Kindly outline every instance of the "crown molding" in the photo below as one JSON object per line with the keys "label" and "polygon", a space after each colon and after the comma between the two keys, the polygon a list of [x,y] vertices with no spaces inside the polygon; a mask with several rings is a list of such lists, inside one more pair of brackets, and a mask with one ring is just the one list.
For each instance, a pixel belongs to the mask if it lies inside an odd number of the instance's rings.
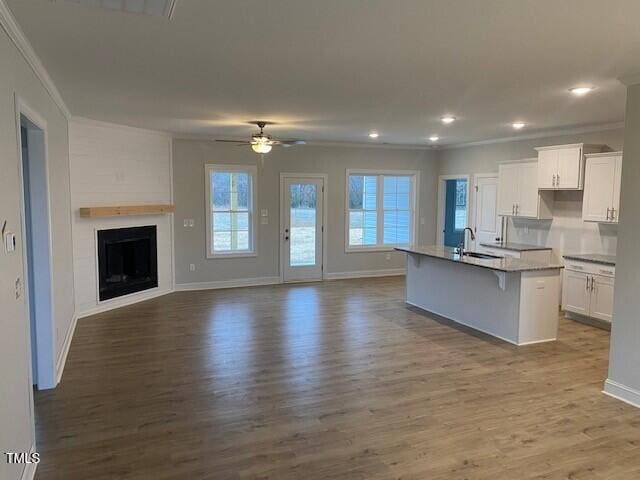
{"label": "crown molding", "polygon": [[626,75],[618,78],[619,81],[624,85],[628,87],[634,85],[640,84],[640,73],[634,73],[636,74]]}
{"label": "crown molding", "polygon": [[553,130],[547,130],[534,133],[500,138],[483,140],[456,144],[445,145],[441,147],[441,150],[445,150],[487,145],[505,143],[542,138],[550,138],[567,135],[571,135],[595,132],[615,130],[624,128],[624,122],[609,123],[589,125],[580,127],[564,128]]}
{"label": "crown molding", "polygon": [[41,61],[23,32],[9,8],[6,4],[4,0],[0,0],[0,24],[16,47],[30,66],[42,84],[58,107],[67,119],[71,116],[70,111],[66,105],[60,93],[53,82]]}

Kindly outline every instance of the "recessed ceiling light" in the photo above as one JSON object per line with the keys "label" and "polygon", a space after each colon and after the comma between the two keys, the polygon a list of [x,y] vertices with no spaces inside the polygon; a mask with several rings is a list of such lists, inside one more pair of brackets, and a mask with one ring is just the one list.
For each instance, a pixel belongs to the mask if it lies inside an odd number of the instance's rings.
{"label": "recessed ceiling light", "polygon": [[595,87],[591,86],[582,86],[580,87],[574,87],[568,90],[574,95],[577,96],[583,96],[589,93],[595,89]]}
{"label": "recessed ceiling light", "polygon": [[439,140],[439,136],[437,135],[433,135],[429,137],[429,140],[432,142],[437,142]]}
{"label": "recessed ceiling light", "polygon": [[375,139],[379,137],[379,133],[375,132],[371,132],[370,134],[369,132],[369,137],[373,139]]}
{"label": "recessed ceiling light", "polygon": [[517,130],[519,130],[525,127],[527,125],[523,122],[514,122],[512,125],[513,128]]}
{"label": "recessed ceiling light", "polygon": [[442,123],[446,124],[450,124],[454,122],[456,119],[455,117],[450,115],[448,115],[441,117],[441,119]]}

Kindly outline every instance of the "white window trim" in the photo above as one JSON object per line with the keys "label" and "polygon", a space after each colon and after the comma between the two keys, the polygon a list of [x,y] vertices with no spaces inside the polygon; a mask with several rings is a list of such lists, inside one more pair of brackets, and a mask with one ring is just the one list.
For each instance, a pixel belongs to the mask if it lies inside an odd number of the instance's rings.
{"label": "white window trim", "polygon": [[[257,232],[258,226],[256,210],[257,206],[257,167],[254,165],[249,165],[205,164],[205,206],[206,240],[205,250],[207,259],[235,258],[248,257],[257,257]],[[247,172],[250,174],[251,190],[250,195],[251,201],[249,243],[250,241],[250,250],[246,251],[230,252],[227,253],[223,252],[214,253],[212,250],[212,235],[211,194],[211,181],[210,179],[212,171],[237,172]]]}
{"label": "white window trim", "polygon": [[[345,220],[344,224],[345,232],[345,253],[382,252],[394,251],[394,245],[353,246],[349,246],[349,175],[357,175],[378,176],[377,203],[376,208],[378,221],[378,225],[383,225],[381,219],[384,213],[383,204],[383,195],[379,194],[383,190],[379,188],[382,182],[382,176],[386,175],[391,176],[407,176],[411,177],[411,183],[410,208],[413,213],[410,218],[409,234],[410,234],[409,244],[414,244],[418,238],[417,231],[419,220],[419,209],[420,175],[420,171],[416,170],[395,170],[373,169],[346,169],[345,184]],[[380,229],[377,235],[381,235]]]}

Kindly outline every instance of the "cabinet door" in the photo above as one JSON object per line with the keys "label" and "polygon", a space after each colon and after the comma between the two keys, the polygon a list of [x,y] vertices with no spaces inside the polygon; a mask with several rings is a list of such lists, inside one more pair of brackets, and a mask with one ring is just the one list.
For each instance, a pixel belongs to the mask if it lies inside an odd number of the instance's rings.
{"label": "cabinet door", "polygon": [[588,158],[586,164],[584,193],[583,204],[583,220],[597,222],[609,222],[611,209],[614,208],[614,186],[616,179],[616,157],[595,157],[593,158]]}
{"label": "cabinet door", "polygon": [[612,216],[613,222],[619,222],[620,202],[621,178],[622,167],[622,163],[623,157],[618,155],[615,159],[616,160],[614,181],[613,186],[613,201],[612,205],[614,210]]}
{"label": "cabinet door", "polygon": [[516,164],[505,164],[499,166],[498,214],[500,215],[509,216],[514,215],[514,208],[517,201],[517,196],[519,185],[519,166]]}
{"label": "cabinet door", "polygon": [[565,270],[563,276],[562,296],[563,298],[562,306],[563,310],[585,315],[589,315],[589,308],[590,292],[587,288],[587,274]]}
{"label": "cabinet door", "polygon": [[543,189],[551,189],[555,188],[554,184],[554,180],[557,169],[558,150],[543,150],[538,152],[538,188]]}
{"label": "cabinet door", "polygon": [[563,189],[583,189],[582,181],[583,157],[581,147],[573,147],[571,148],[558,149],[557,166],[557,181],[556,188]]}
{"label": "cabinet door", "polygon": [[538,218],[539,197],[538,186],[535,180],[537,178],[538,166],[537,162],[520,164],[517,210],[516,215],[520,217]]}
{"label": "cabinet door", "polygon": [[591,277],[592,281],[590,305],[590,316],[603,320],[611,322],[613,314],[614,282],[613,278],[596,275]]}

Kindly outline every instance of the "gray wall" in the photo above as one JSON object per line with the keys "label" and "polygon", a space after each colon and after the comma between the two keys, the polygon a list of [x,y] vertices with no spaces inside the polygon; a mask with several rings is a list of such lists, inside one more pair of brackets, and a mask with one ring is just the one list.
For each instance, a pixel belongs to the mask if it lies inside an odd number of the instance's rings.
{"label": "gray wall", "polygon": [[[21,233],[21,196],[19,176],[19,150],[15,112],[14,94],[18,94],[34,110],[46,120],[48,128],[48,152],[53,254],[54,311],[57,336],[56,348],[59,355],[73,316],[73,283],[69,191],[69,177],[67,121],[39,80],[5,32],[0,28],[0,228],[6,220],[7,229],[17,234],[17,251],[8,255],[0,247],[0,378],[1,392],[0,411],[0,451],[28,451],[34,442],[30,392],[29,326],[23,297],[15,299],[15,283],[17,278],[24,279],[23,262],[23,239]],[[0,460],[0,479],[19,479],[23,465],[10,465]]]}
{"label": "gray wall", "polygon": [[[565,253],[576,253],[583,252],[616,254],[618,226],[582,222],[582,192],[554,192],[555,200],[553,221],[540,221],[516,219],[509,222],[509,240],[518,242],[545,245],[553,248],[558,257]],[[472,174],[497,172],[499,163],[506,161],[537,157],[534,147],[575,143],[584,143],[604,145],[606,150],[622,150],[624,142],[624,128],[612,130],[525,140],[442,150],[438,152],[439,174]]]}
{"label": "gray wall", "polygon": [[[625,260],[617,263],[614,308],[614,318],[612,326],[612,339],[610,355],[609,379],[604,389],[636,403],[640,407],[640,299],[639,295],[640,277],[640,256],[638,252],[638,241],[640,237],[640,182],[640,84],[628,88],[625,133],[625,151],[622,172],[622,181],[618,253],[618,258]],[[619,389],[610,382],[615,382],[625,388]]]}
{"label": "gray wall", "polygon": [[[348,168],[421,170],[419,217],[424,218],[424,225],[418,225],[418,241],[424,243],[434,242],[436,225],[435,212],[437,166],[433,151],[398,149],[379,147],[323,146],[310,145],[285,149],[275,149],[264,157],[264,167],[259,157],[249,149],[207,141],[175,139],[173,143],[173,165],[174,199],[176,204],[175,229],[176,284],[181,284],[279,276],[279,185],[281,172],[328,174],[328,232],[328,257],[325,262],[326,273],[352,272],[395,269],[404,267],[404,255],[394,252],[388,261],[384,252],[357,253],[345,253],[344,237],[345,175]],[[269,225],[258,225],[257,239],[258,256],[254,258],[205,259],[205,234],[204,165],[208,163],[258,165],[257,208],[269,210]],[[186,218],[195,218],[195,228],[185,228],[182,221]],[[191,263],[196,265],[195,273],[188,270]]]}

